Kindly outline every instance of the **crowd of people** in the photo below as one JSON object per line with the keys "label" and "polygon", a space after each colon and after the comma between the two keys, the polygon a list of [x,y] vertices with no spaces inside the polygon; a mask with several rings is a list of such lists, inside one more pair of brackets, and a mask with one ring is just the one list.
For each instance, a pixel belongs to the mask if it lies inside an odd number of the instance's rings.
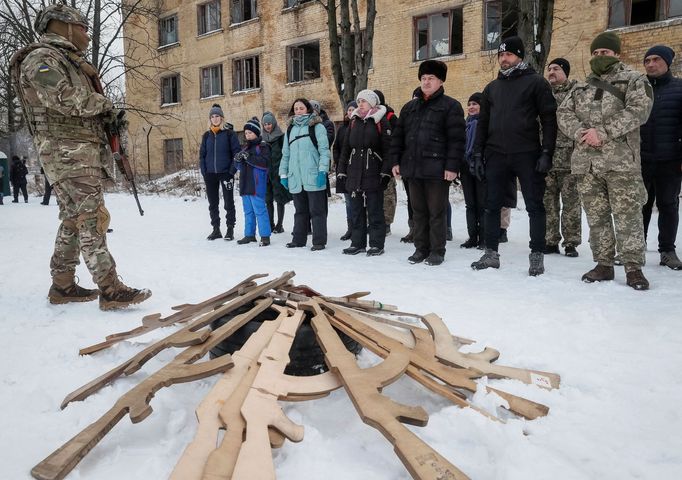
{"label": "crowd of people", "polygon": [[[200,164],[205,179],[213,228],[208,240],[221,238],[218,211],[218,184],[222,182],[227,225],[226,240],[233,240],[234,215],[233,190],[234,174],[238,169],[248,180],[240,179],[240,193],[244,201],[245,227],[241,244],[254,242],[257,223],[262,247],[270,244],[270,233],[282,233],[285,204],[294,199],[294,226],[288,248],[305,247],[311,234],[313,252],[326,247],[329,176],[335,176],[337,193],[345,195],[347,231],[340,239],[351,242],[342,254],[381,256],[395,213],[396,179],[402,179],[407,194],[409,232],[401,241],[414,243],[415,250],[407,261],[437,266],[444,261],[447,241],[452,239],[449,189],[453,182],[461,182],[466,206],[467,239],[459,247],[483,249],[482,257],[470,265],[474,269],[500,268],[499,243],[506,241],[510,208],[516,207],[517,181],[529,216],[529,276],[544,274],[544,254],[563,254],[577,258],[582,236],[582,210],[586,213],[595,267],[581,277],[587,283],[614,279],[614,265],[624,265],[627,284],[638,291],[650,288],[643,272],[646,237],[654,201],[658,210],[660,264],[681,271],[682,264],[675,251],[682,166],[682,80],[675,79],[669,71],[675,52],[663,44],[650,48],[643,60],[647,75],[632,70],[619,60],[622,44],[614,32],[599,34],[590,45],[591,72],[584,81],[570,79],[570,63],[562,57],[549,61],[546,78],[524,62],[525,49],[520,37],[505,38],[498,49],[499,77],[468,98],[466,119],[461,104],[444,93],[448,65],[435,59],[422,62],[417,73],[420,85],[398,114],[387,104],[380,90],[361,90],[347,108],[338,132],[318,102],[299,97],[292,103],[284,132],[270,111],[244,125],[247,144],[242,148],[218,104],[210,110],[211,127],[202,141]],[[277,224],[274,220],[274,203],[277,207]]]}

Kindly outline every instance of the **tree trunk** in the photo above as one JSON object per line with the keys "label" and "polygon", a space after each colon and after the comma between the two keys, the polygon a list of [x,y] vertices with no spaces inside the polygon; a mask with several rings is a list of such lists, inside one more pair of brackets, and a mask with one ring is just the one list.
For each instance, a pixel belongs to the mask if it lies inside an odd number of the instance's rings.
{"label": "tree trunk", "polygon": [[526,62],[538,72],[542,74],[547,60],[547,56],[551,45],[551,37],[553,22],[554,0],[518,0],[518,11],[517,34],[523,41],[526,51]]}

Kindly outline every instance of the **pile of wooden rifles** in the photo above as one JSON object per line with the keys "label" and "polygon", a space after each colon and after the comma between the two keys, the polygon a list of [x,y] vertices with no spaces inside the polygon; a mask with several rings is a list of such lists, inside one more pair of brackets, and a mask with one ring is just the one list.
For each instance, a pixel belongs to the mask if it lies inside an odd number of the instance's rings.
{"label": "pile of wooden rifles", "polygon": [[[141,326],[130,331],[111,335],[103,342],[81,350],[80,354],[89,354],[161,327],[179,324],[182,328],[149,346],[130,359],[68,395],[61,406],[84,399],[124,374],[130,375],[158,353],[170,347],[184,348],[174,359],[119,398],[109,411],[55,451],[31,470],[33,477],[43,480],[63,479],[94,446],[128,413],[133,423],[139,423],[152,413],[150,402],[156,392],[163,387],[222,374],[196,411],[198,422],[196,436],[183,453],[170,477],[177,480],[222,479],[272,479],[276,477],[271,448],[281,447],[286,439],[297,443],[303,439],[304,429],[285,416],[278,401],[299,401],[320,398],[343,386],[363,421],[383,434],[392,443],[399,458],[414,479],[467,479],[465,474],[402,424],[425,426],[429,417],[422,408],[400,404],[383,395],[381,389],[406,374],[427,388],[460,406],[474,409],[494,421],[503,420],[471,404],[468,399],[477,389],[476,379],[482,377],[515,379],[545,388],[558,388],[560,379],[557,374],[498,365],[493,362],[500,356],[498,351],[488,348],[478,353],[462,353],[458,349],[474,341],[452,335],[436,314],[419,315],[398,311],[396,307],[361,298],[370,292],[360,292],[341,297],[327,297],[305,286],[292,285],[293,272],[286,272],[278,278],[259,284],[255,281],[268,275],[253,275],[222,294],[199,303],[173,307],[175,313],[163,318],[158,314],[144,316]],[[292,341],[305,317],[309,318],[330,371],[313,376],[297,377],[284,374]],[[200,362],[210,350],[266,309],[274,309],[278,314],[276,319],[264,322],[234,354]],[[547,415],[548,407],[487,386],[486,391],[495,393],[508,402],[508,410],[528,420]],[[344,333],[384,360],[372,368],[361,369],[334,329]],[[251,310],[237,315],[215,330],[210,329],[211,322],[245,306]]]}

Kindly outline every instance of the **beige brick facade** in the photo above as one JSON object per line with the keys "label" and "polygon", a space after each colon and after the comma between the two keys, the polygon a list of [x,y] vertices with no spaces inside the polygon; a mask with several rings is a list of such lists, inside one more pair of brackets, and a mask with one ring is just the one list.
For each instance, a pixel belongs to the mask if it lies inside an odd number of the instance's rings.
{"label": "beige brick facade", "polygon": [[[325,9],[315,1],[293,8],[284,8],[284,0],[258,1],[258,18],[230,26],[230,0],[221,0],[221,30],[201,36],[197,35],[197,7],[206,1],[167,0],[160,3],[160,17],[177,14],[179,36],[177,45],[159,49],[157,58],[150,60],[146,49],[135,48],[135,42],[158,47],[158,19],[135,17],[124,32],[132,39],[125,42],[127,62],[132,65],[143,61],[150,66],[142,70],[149,79],[139,82],[129,75],[126,84],[127,102],[134,107],[150,112],[173,115],[176,119],[145,115],[154,126],[149,135],[149,158],[147,154],[147,121],[136,115],[130,115],[130,153],[138,172],[146,175],[148,163],[153,176],[164,172],[164,139],[182,139],[184,166],[196,164],[201,136],[207,127],[208,111],[213,103],[220,103],[228,120],[239,131],[251,116],[261,116],[264,110],[272,110],[283,125],[292,101],[299,96],[317,99],[335,121],[341,120],[342,112],[332,79]],[[397,111],[407,101],[418,84],[417,76],[418,62],[414,61],[414,17],[462,7],[463,21],[463,53],[439,58],[449,65],[445,91],[464,104],[470,94],[482,89],[497,73],[495,52],[483,50],[484,0],[421,0],[377,0],[373,66],[369,78],[369,87],[381,89],[389,102]],[[550,58],[563,56],[572,63],[571,77],[582,79],[589,70],[589,44],[596,34],[606,29],[608,22],[608,0],[557,0]],[[682,18],[617,29],[623,41],[623,60],[641,70],[643,53],[653,44],[664,43],[679,51],[682,44]],[[287,84],[287,47],[319,40],[321,78]],[[260,88],[233,93],[233,60],[258,55],[260,68]],[[212,65],[222,65],[224,95],[200,99],[200,69]],[[161,78],[173,73],[180,74],[180,103],[161,106]]]}

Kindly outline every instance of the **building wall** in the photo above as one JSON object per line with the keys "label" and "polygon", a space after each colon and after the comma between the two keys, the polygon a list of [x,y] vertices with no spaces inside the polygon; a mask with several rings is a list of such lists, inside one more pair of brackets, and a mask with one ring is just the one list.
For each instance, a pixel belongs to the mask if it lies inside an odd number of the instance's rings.
{"label": "building wall", "polygon": [[[129,150],[138,172],[146,174],[149,166],[152,175],[163,173],[163,139],[183,138],[184,165],[196,164],[201,136],[208,126],[208,111],[213,103],[220,103],[228,121],[240,132],[245,122],[254,115],[260,118],[264,110],[272,110],[283,126],[292,102],[297,96],[319,100],[334,121],[341,120],[343,113],[332,79],[325,9],[315,1],[290,9],[283,9],[283,0],[258,1],[259,18],[237,25],[229,25],[229,0],[221,0],[222,31],[197,37],[197,5],[204,2],[169,0],[160,2],[163,15],[177,13],[179,18],[179,45],[158,51],[155,59],[145,58],[147,80],[138,81],[130,75],[126,81],[128,104],[158,114],[146,116],[154,125],[149,136],[149,158],[146,152],[148,122],[135,115],[130,115]],[[389,104],[397,110],[410,99],[418,83],[417,74],[419,62],[414,61],[413,18],[417,16],[461,7],[463,11],[463,54],[439,58],[449,65],[445,91],[464,104],[472,92],[479,91],[498,74],[495,51],[482,51],[484,0],[421,0],[377,0],[377,15],[375,26],[373,67],[369,76],[369,87],[382,89]],[[549,59],[562,55],[572,63],[571,77],[583,79],[589,71],[589,44],[596,35],[608,27],[608,0],[556,0],[553,36]],[[678,50],[682,42],[682,18],[645,25],[616,29],[623,41],[623,60],[643,72],[642,59],[645,51],[654,44],[665,43]],[[286,47],[319,39],[321,76],[317,79],[291,84],[287,83]],[[260,54],[261,88],[246,92],[232,93],[232,63],[233,59]],[[153,52],[158,44],[158,27],[155,19],[136,18],[125,30],[134,41],[126,41],[126,54],[131,63],[136,63],[136,57],[149,55],[147,50],[134,47],[136,41],[151,46]],[[199,99],[200,68],[222,62],[224,95],[207,99]],[[161,108],[160,77],[171,72],[181,73],[181,103]]]}

